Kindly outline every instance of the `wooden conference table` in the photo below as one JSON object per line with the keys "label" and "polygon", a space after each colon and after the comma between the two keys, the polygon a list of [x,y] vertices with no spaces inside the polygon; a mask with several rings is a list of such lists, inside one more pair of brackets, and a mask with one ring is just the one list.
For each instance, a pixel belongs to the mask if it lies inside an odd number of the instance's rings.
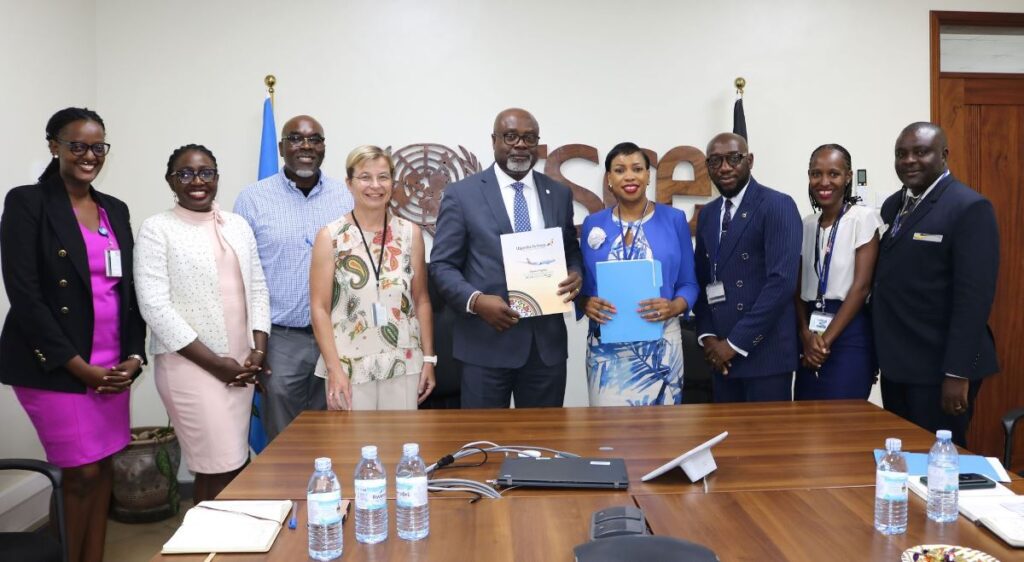
{"label": "wooden conference table", "polygon": [[[716,551],[722,560],[821,560],[825,556],[859,560],[898,560],[901,550],[922,543],[952,543],[979,549],[1006,561],[1021,556],[992,534],[961,519],[951,526],[926,523],[923,501],[911,495],[909,533],[887,538],[873,531],[874,448],[882,448],[886,437],[901,437],[906,451],[926,451],[935,439],[929,433],[869,403],[860,401],[700,405],[636,408],[569,408],[526,410],[435,410],[404,412],[304,412],[222,492],[218,499],[303,499],[314,457],[331,456],[342,483],[344,497],[352,497],[352,475],[363,444],[376,444],[390,473],[399,459],[403,442],[418,442],[428,464],[472,441],[485,440],[501,444],[552,448],[587,456],[624,457],[630,481],[628,491],[516,489],[505,492],[505,499],[469,502],[465,494],[431,494],[431,536],[414,544],[398,539],[394,529],[394,506],[392,501],[389,540],[371,547],[354,541],[352,522],[345,522],[345,560],[438,560],[458,556],[468,560],[572,560],[572,547],[587,541],[591,512],[614,505],[638,505],[644,509],[652,532],[699,542]],[[719,468],[702,483],[691,483],[678,468],[649,483],[639,481],[643,474],[723,431],[730,436],[713,450]],[[299,505],[299,530],[283,529],[270,553],[263,555],[218,555],[214,560],[305,560],[304,503]],[[482,466],[445,469],[435,476],[483,480],[494,479],[503,456],[493,455]],[[153,560],[202,561],[204,556],[157,556]],[[1013,484],[1017,492],[1024,492],[1020,479]],[[461,462],[483,460],[478,454]]]}

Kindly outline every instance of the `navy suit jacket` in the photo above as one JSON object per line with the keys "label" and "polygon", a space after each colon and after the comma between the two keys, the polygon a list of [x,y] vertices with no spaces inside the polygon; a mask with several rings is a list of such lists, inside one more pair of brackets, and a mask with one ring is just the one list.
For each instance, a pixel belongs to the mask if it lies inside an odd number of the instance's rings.
{"label": "navy suit jacket", "polygon": [[[699,334],[711,334],[724,338],[749,354],[745,358],[737,353],[729,370],[729,377],[742,378],[776,375],[794,371],[798,365],[796,322],[794,298],[797,289],[802,235],[801,219],[795,203],[789,196],[759,184],[751,178],[739,207],[734,210],[730,227],[719,248],[720,216],[724,198],[718,197],[701,210],[698,219],[695,258],[700,294],[694,310]],[[718,256],[717,279],[725,284],[726,302],[710,305],[707,301],[706,287],[712,280],[713,261],[717,252]]]}
{"label": "navy suit jacket", "polygon": [[[78,354],[88,362],[92,352],[94,319],[91,279],[85,243],[62,180],[57,174],[39,184],[16,187],[7,192],[0,227],[0,256],[5,287],[11,306],[0,334],[0,381],[6,384],[73,393],[86,393],[86,385],[64,368],[64,364]],[[107,213],[109,221],[120,248],[123,277],[118,285],[120,319],[121,361],[133,354],[145,357],[145,326],[138,309],[132,272],[133,237],[128,208],[120,199],[90,189],[92,197]]]}
{"label": "navy suit jacket", "polygon": [[[430,269],[431,279],[447,303],[457,314],[453,329],[453,356],[463,362],[489,368],[517,368],[526,364],[534,341],[544,364],[555,365],[567,359],[567,338],[563,315],[551,315],[522,319],[512,328],[499,333],[478,316],[466,312],[467,301],[475,291],[508,298],[500,241],[500,235],[514,232],[492,167],[447,187],[443,193],[431,254]],[[533,171],[545,228],[562,227],[567,269],[578,273],[582,272],[582,260],[573,220],[573,199],[569,188],[538,172]]]}
{"label": "navy suit jacket", "polygon": [[903,203],[904,189],[892,195],[882,205],[881,216],[889,227],[881,239],[872,297],[872,313],[877,352],[882,376],[899,383],[940,385],[946,373],[977,380],[998,371],[993,338],[987,323],[994,297],[999,264],[999,236],[993,205],[985,198],[950,175],[939,182],[903,223],[894,236],[891,226]]}

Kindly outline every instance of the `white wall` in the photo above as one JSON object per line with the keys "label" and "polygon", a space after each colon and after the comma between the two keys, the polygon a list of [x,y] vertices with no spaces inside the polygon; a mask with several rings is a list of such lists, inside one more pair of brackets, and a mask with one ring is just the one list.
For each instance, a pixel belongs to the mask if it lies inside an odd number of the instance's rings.
{"label": "white wall", "polygon": [[[414,1],[340,2],[99,0],[82,3],[61,18],[60,33],[47,33],[45,42],[32,36],[48,9],[11,0],[16,16],[3,18],[16,34],[0,34],[8,75],[24,77],[13,85],[24,90],[2,106],[16,121],[4,143],[40,135],[38,144],[19,142],[0,163],[0,185],[16,185],[28,178],[27,164],[47,156],[40,137],[43,122],[57,105],[94,103],[106,120],[113,149],[98,187],[129,202],[137,226],[144,217],[170,206],[170,193],[162,178],[168,154],[181,143],[200,142],[215,150],[221,171],[221,203],[230,208],[240,188],[255,178],[264,74],[278,77],[277,124],[298,113],[311,113],[324,124],[329,147],[325,170],[341,176],[344,156],[354,145],[368,143],[399,147],[424,141],[466,147],[489,164],[489,133],[495,112],[512,104],[530,109],[538,118],[550,150],[568,143],[591,144],[603,154],[617,142],[630,139],[661,154],[678,144],[702,147],[714,133],[732,128],[733,78],[745,76],[747,121],[758,180],[790,193],[807,212],[805,169],[810,150],[825,142],[840,142],[852,151],[855,167],[869,169],[869,195],[883,196],[897,187],[890,154],[896,134],[906,123],[929,118],[928,9],[1022,11],[1020,0],[927,0],[842,2],[837,0],[739,1],[728,3],[658,1],[596,2],[583,0],[502,2]],[[167,422],[148,373],[133,388],[133,420],[137,425]],[[571,338],[569,404],[584,404],[582,322]],[[597,188],[599,168],[577,162],[567,167],[571,180]],[[30,428],[4,440],[1,454],[36,447]],[[6,389],[0,397],[0,416],[24,417]],[[46,46],[39,53],[25,48],[32,40]],[[18,55],[31,52],[33,65],[25,65]]]}

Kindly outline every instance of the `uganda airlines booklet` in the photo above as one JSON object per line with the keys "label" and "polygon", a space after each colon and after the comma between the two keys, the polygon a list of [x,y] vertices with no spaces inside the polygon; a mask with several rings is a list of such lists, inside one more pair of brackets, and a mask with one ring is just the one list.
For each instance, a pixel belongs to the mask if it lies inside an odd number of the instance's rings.
{"label": "uganda airlines booklet", "polygon": [[501,235],[502,254],[508,291],[509,306],[523,317],[529,317],[568,312],[572,310],[572,303],[563,302],[564,297],[557,294],[558,284],[568,277],[561,227],[549,228]]}

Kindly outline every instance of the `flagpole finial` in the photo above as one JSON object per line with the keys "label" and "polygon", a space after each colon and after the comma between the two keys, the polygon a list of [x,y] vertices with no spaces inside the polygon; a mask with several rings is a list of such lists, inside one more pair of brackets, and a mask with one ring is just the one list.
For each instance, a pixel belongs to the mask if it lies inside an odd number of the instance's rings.
{"label": "flagpole finial", "polygon": [[738,94],[742,97],[744,89],[746,84],[746,80],[742,77],[737,77],[734,82]]}
{"label": "flagpole finial", "polygon": [[274,87],[276,83],[276,77],[271,74],[265,77],[264,82],[267,88],[272,101],[274,97]]}

